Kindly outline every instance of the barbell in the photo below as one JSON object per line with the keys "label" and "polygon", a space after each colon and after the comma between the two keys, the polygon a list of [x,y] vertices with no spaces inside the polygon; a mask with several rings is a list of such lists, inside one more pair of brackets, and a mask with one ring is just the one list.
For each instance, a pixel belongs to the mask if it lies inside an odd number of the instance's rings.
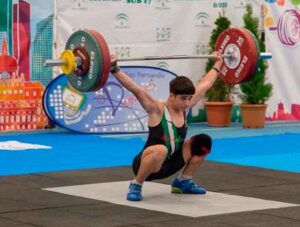
{"label": "barbell", "polygon": [[[105,40],[101,34],[93,30],[80,30],[73,33],[68,39],[64,50],[59,59],[49,59],[44,61],[44,66],[51,67],[60,66],[64,74],[68,75],[68,80],[72,87],[81,92],[96,91],[103,87],[110,73],[111,58],[108,46]],[[220,69],[219,75],[225,83],[234,84],[242,83],[250,79],[256,73],[259,58],[266,60],[272,58],[272,54],[268,52],[260,53],[258,43],[255,37],[249,30],[241,28],[229,28],[220,34],[215,45],[215,50],[220,54],[223,59],[223,63]],[[213,58],[214,55],[182,55],[160,56],[149,56],[143,57],[118,59],[118,61],[140,61],[170,59],[200,59]]]}
{"label": "barbell", "polygon": [[297,44],[300,40],[300,14],[297,10],[291,9],[293,10],[287,10],[280,16],[277,27],[270,27],[269,29],[272,31],[277,31],[278,36],[280,41],[284,44],[286,45],[293,46]]}

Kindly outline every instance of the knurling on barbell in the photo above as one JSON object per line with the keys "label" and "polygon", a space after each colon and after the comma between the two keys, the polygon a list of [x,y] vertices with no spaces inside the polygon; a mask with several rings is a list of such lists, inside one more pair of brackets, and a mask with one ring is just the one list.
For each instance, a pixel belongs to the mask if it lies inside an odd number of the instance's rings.
{"label": "knurling on barbell", "polygon": [[[108,46],[105,40],[101,34],[94,30],[81,30],[73,33],[67,41],[65,48],[59,59],[46,60],[44,63],[45,66],[61,66],[63,72],[68,75],[69,82],[72,87],[81,92],[86,92],[95,91],[101,89],[106,82],[110,72],[110,55]],[[221,67],[220,76],[224,82],[232,84],[238,84],[249,80],[256,72],[259,58],[268,59],[272,57],[272,53],[260,53],[257,40],[252,33],[248,30],[240,28],[229,28],[219,35],[214,51],[218,51],[224,59],[223,63]],[[118,59],[118,61],[140,61],[170,59],[192,59],[213,58],[213,55],[172,55],[170,56],[152,56],[136,58],[130,58]]]}

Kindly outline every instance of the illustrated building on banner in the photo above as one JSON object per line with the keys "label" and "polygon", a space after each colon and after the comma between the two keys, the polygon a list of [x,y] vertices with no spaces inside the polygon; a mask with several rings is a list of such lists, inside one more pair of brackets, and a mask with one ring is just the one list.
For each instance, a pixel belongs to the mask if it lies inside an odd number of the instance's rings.
{"label": "illustrated building on banner", "polygon": [[16,57],[8,55],[7,43],[4,38],[2,45],[2,51],[0,55],[0,131],[30,130],[37,129],[43,129],[48,123],[48,119],[43,110],[42,98],[44,90],[45,90],[42,84],[39,82],[24,81],[24,74],[19,75]]}
{"label": "illustrated building on banner", "polygon": [[30,60],[29,58],[31,37],[30,26],[30,5],[28,2],[20,0],[19,2],[13,5],[13,53],[17,60],[19,67],[19,72],[24,74],[25,81],[30,81]]}

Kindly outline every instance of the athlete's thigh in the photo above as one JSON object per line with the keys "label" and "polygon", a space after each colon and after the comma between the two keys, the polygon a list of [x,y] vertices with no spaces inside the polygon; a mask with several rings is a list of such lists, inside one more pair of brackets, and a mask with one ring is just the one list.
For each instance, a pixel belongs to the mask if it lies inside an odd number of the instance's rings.
{"label": "athlete's thigh", "polygon": [[142,154],[141,159],[142,159],[149,155],[150,154],[154,154],[162,156],[162,158],[165,158],[167,154],[168,151],[166,146],[161,144],[156,144],[158,145],[152,145],[146,148],[142,151]]}
{"label": "athlete's thigh", "polygon": [[167,150],[166,146],[158,144],[159,145],[153,145],[146,148],[137,155],[134,159],[132,164],[132,168],[135,175],[137,175],[141,162],[143,159],[144,158],[148,155],[157,153],[160,157],[161,155],[161,159],[165,159],[167,155]]}

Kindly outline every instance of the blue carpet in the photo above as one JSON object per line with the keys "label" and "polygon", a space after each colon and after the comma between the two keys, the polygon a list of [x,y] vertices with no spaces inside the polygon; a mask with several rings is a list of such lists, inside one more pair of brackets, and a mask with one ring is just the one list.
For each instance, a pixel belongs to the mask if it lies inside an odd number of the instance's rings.
{"label": "blue carpet", "polygon": [[293,172],[300,172],[300,134],[292,133],[287,133],[283,134],[248,137],[218,139],[214,140],[213,151],[207,158],[207,160],[215,161],[234,164],[248,166],[279,170]]}
{"label": "blue carpet", "polygon": [[107,167],[130,165],[133,158],[143,147],[143,140],[138,138],[126,139],[104,138],[98,135],[78,134],[65,132],[63,133],[53,133],[22,135],[14,136],[16,135],[2,136],[0,138],[0,142],[15,140],[24,143],[33,143],[52,147],[52,149],[47,149],[14,151],[0,150],[0,175],[6,175],[25,174],[46,172],[68,170],[74,170],[90,168]]}
{"label": "blue carpet", "polygon": [[[43,145],[52,147],[52,149],[27,150],[17,151],[0,150],[0,175],[4,176],[7,175],[26,174],[68,170],[74,170],[92,168],[127,166],[131,165],[132,159],[142,148],[144,143],[144,139],[140,137],[120,138],[109,138],[98,135],[77,134],[69,132],[61,132],[57,133],[8,134],[0,136],[0,142],[15,140],[24,143],[30,143]],[[215,139],[212,152],[207,158],[208,160],[227,163],[293,172],[300,172],[300,134],[292,133],[251,137]]]}

